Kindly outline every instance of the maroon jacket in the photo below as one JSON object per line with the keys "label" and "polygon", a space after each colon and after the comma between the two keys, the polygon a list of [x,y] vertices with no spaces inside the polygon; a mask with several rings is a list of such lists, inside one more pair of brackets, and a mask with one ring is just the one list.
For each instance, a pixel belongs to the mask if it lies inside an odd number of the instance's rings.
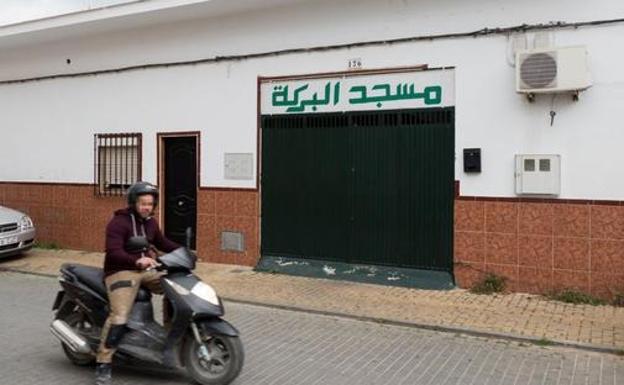
{"label": "maroon jacket", "polygon": [[[131,213],[130,209],[122,209],[116,211],[113,216],[106,229],[106,253],[104,267],[104,271],[106,276],[125,270],[140,270],[136,265],[136,261],[141,258],[141,254],[136,254],[128,253],[125,248],[126,241],[134,235]],[[144,228],[146,237],[150,244],[154,246],[159,250],[168,253],[180,247],[180,246],[164,237],[155,219],[151,218],[143,220],[138,214],[134,214],[136,222],[137,235],[142,235],[142,228]]]}

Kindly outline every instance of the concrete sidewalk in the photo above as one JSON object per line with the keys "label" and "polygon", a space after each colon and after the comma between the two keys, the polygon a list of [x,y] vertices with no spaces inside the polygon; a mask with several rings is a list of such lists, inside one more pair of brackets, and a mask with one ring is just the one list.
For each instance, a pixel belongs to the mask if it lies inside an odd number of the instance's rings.
{"label": "concrete sidewalk", "polygon": [[[421,290],[254,272],[250,267],[199,263],[195,272],[216,288],[220,296],[227,300],[350,317],[455,332],[532,341],[538,343],[555,343],[583,348],[615,352],[624,352],[624,308],[605,306],[575,305],[552,301],[539,296],[523,294],[487,295],[476,295],[464,290],[437,291]],[[7,270],[57,276],[61,264],[68,262],[99,266],[103,264],[103,254],[64,250],[47,250],[35,249],[24,256],[0,261],[0,270]]]}

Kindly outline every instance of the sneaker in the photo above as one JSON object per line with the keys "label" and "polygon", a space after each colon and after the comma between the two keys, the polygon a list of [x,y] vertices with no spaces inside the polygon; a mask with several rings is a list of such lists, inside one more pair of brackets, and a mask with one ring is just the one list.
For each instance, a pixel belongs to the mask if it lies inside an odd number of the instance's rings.
{"label": "sneaker", "polygon": [[95,381],[95,385],[111,385],[112,377],[112,365],[109,363],[98,363],[96,367]]}

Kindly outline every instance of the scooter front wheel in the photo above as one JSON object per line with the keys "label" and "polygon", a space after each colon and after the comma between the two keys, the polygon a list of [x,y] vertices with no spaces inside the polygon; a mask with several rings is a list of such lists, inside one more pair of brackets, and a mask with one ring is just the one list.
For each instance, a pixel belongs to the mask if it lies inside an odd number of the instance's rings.
{"label": "scooter front wheel", "polygon": [[189,333],[184,347],[183,356],[186,368],[191,377],[198,383],[202,385],[226,385],[233,381],[239,374],[242,368],[244,360],[244,351],[240,338],[221,335],[205,336],[201,344],[197,342],[191,333]]}

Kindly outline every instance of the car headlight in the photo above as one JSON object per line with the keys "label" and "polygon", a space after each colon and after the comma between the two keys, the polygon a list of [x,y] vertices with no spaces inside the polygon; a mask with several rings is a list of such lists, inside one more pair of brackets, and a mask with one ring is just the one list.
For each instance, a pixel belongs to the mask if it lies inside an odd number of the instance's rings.
{"label": "car headlight", "polygon": [[23,216],[20,221],[20,224],[21,230],[25,230],[32,229],[34,226],[32,219],[28,216]]}

